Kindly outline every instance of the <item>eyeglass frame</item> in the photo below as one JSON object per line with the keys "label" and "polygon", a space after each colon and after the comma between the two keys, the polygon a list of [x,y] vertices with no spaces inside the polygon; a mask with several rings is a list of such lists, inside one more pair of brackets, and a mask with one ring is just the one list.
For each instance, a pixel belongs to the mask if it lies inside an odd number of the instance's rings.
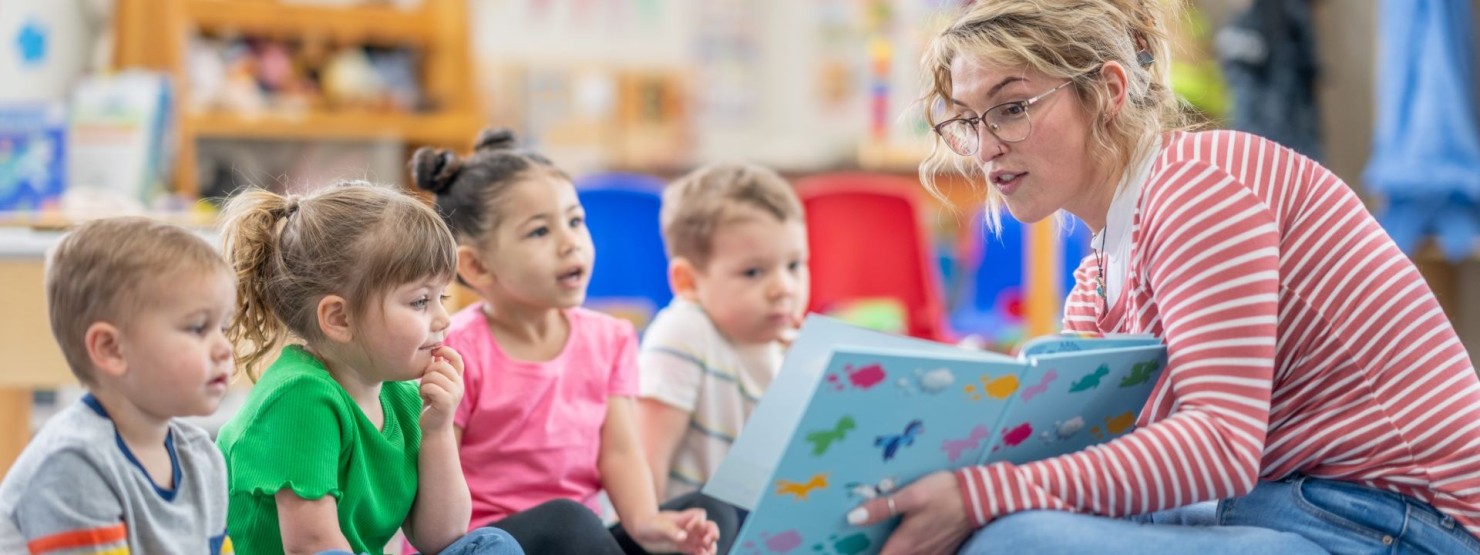
{"label": "eyeglass frame", "polygon": [[[946,144],[948,149],[962,156],[971,156],[980,151],[982,142],[980,138],[981,126],[984,122],[982,114],[970,117],[964,117],[958,116],[936,124],[933,129],[937,136]],[[1040,94],[1024,100],[1006,102],[994,105],[981,113],[988,114],[1005,106],[1014,105],[1020,105],[1029,125],[1028,133],[1023,138],[1015,140],[1006,140],[998,134],[995,124],[987,122],[987,130],[1000,142],[1010,144],[1024,141],[1031,135],[1032,127],[1031,118],[1028,113],[1028,108],[1039,102],[1053,93],[1073,83],[1073,80],[1068,80]],[[966,153],[958,152],[950,146],[950,142],[942,133],[941,129],[945,126],[959,121],[963,121],[971,125],[977,138],[976,148],[972,152]]]}

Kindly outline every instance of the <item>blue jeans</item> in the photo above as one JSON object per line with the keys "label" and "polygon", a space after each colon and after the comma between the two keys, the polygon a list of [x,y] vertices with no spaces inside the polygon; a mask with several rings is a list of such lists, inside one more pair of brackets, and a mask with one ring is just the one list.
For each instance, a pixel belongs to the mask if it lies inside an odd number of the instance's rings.
{"label": "blue jeans", "polygon": [[1480,542],[1452,518],[1417,500],[1352,483],[1299,476],[1280,481],[1260,483],[1246,496],[1122,519],[1055,511],[1030,511],[1004,516],[978,531],[961,549],[959,554],[1016,553],[1052,554],[1193,553],[1200,555],[1245,554],[1297,555],[1310,554],[1480,554]]}
{"label": "blue jeans", "polygon": [[[516,541],[505,531],[490,526],[473,530],[440,552],[439,555],[524,555],[524,551]],[[316,555],[355,555],[347,551],[338,550],[323,551]]]}

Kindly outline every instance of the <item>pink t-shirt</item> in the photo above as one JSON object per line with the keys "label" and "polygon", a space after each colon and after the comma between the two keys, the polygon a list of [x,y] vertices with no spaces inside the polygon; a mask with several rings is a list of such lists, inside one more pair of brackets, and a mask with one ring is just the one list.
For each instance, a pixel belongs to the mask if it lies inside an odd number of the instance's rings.
{"label": "pink t-shirt", "polygon": [[483,312],[482,302],[454,314],[446,343],[463,356],[465,393],[454,420],[463,431],[460,459],[472,499],[471,525],[476,528],[553,499],[562,498],[578,501],[598,511],[596,495],[601,486],[597,462],[609,396],[636,396],[638,389],[636,366],[637,344],[633,327],[628,322],[579,307],[565,312],[572,330],[564,350],[553,359],[540,363],[511,359],[495,341]]}

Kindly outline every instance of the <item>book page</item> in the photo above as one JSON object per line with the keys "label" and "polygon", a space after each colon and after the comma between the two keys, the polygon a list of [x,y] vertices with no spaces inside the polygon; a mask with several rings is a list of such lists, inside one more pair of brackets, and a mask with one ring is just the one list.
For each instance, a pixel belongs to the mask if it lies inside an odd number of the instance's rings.
{"label": "book page", "polygon": [[992,447],[983,453],[982,463],[1005,461],[1021,464],[1081,450],[1091,445],[1105,442],[1130,432],[1165,366],[1165,348],[1158,344],[1144,346],[1064,352],[1028,358],[1030,369],[1024,375],[1024,386],[1012,400],[1000,430],[994,431]]}
{"label": "book page", "polygon": [[[760,478],[760,497],[737,538],[735,553],[788,551],[802,546],[807,553],[877,551],[896,523],[886,522],[865,528],[852,527],[845,522],[847,512],[869,499],[888,494],[928,473],[975,464],[992,440],[991,432],[1020,384],[1026,365],[1009,357],[964,349],[937,350],[862,348],[847,347],[835,350],[787,443],[774,473]],[[763,429],[753,424],[746,431]]]}
{"label": "book page", "polygon": [[1009,361],[1015,360],[999,354],[967,350],[951,345],[857,328],[824,316],[809,315],[786,354],[780,371],[770,385],[726,457],[703,489],[706,494],[748,510],[755,507],[808,405],[815,390],[823,382],[828,360],[836,350],[855,348],[897,349],[925,355],[930,353]]}

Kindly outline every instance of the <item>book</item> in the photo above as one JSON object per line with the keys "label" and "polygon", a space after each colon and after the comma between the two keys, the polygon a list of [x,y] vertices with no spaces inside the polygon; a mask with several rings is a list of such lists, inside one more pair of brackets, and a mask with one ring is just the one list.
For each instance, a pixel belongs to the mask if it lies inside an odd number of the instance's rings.
{"label": "book", "polygon": [[867,528],[847,525],[844,515],[867,500],[890,493],[931,472],[1001,461],[1023,463],[1075,452],[1130,432],[1166,364],[1166,349],[1158,338],[1141,335],[1054,335],[1027,341],[1015,357],[861,329],[822,316],[808,316],[784,360],[784,364],[703,492],[750,512],[732,548],[735,554],[864,554],[877,552],[898,522],[896,518]]}
{"label": "book", "polygon": [[0,107],[0,211],[42,211],[55,208],[60,200],[66,180],[66,133],[67,117],[65,107],[57,103],[2,103]]}

